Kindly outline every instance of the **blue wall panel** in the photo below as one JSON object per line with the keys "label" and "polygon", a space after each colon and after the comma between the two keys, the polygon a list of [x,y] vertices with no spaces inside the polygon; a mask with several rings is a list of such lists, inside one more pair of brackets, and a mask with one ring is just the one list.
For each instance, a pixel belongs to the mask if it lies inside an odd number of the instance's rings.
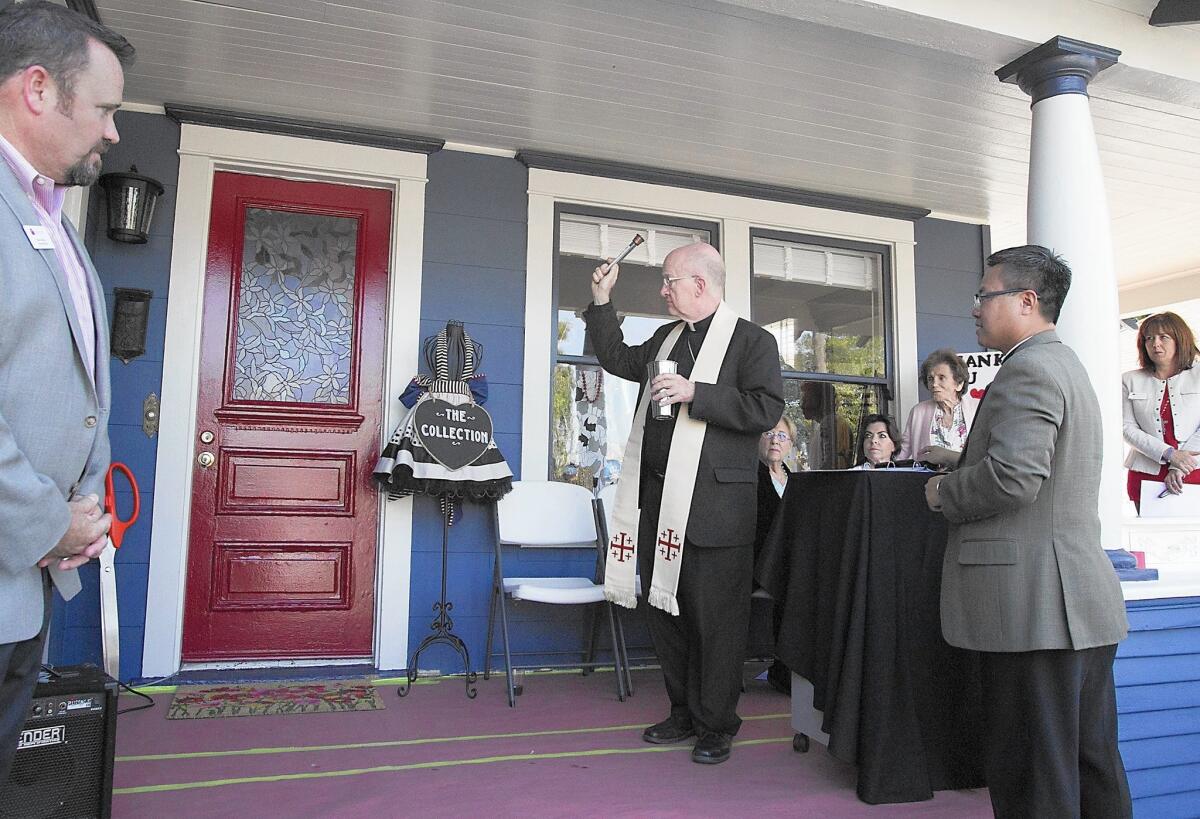
{"label": "blue wall panel", "polygon": [[[439,331],[450,318],[464,321],[470,335],[484,346],[483,372],[487,375],[490,395],[486,406],[493,419],[496,442],[515,473],[520,459],[526,231],[526,169],[513,159],[456,152],[439,152],[429,157],[425,223],[421,339]],[[468,504],[450,532],[447,594],[454,604],[455,631],[467,642],[475,668],[482,668],[492,571],[494,528],[490,506]],[[414,505],[409,642],[413,649],[428,632],[440,586],[441,517],[434,501],[418,497]],[[450,649],[438,646],[421,656],[422,668],[461,671],[460,660]]]}
{"label": "blue wall panel", "polygon": [[[1129,713],[1118,723],[1118,733],[1120,741],[1142,739],[1180,734],[1200,734],[1200,707],[1143,712],[1136,714]],[[1195,662],[1194,656],[1190,661]]]}
{"label": "blue wall panel", "polygon": [[[121,244],[106,238],[106,207],[99,187],[92,190],[85,238],[104,288],[111,324],[114,286],[153,290],[145,354],[127,365],[115,358],[110,359],[113,399],[109,428],[113,460],[126,463],[136,475],[141,489],[141,515],[117,555],[118,610],[120,622],[121,678],[126,681],[140,676],[145,617],[150,535],[157,440],[148,438],[142,430],[142,403],[148,393],[161,393],[166,308],[178,167],[179,127],[164,116],[118,111],[116,122],[122,138],[105,156],[105,171],[125,171],[136,163],[139,173],[157,178],[165,187],[152,223],[150,241],[142,245]],[[82,592],[68,604],[56,597],[50,637],[50,662],[65,664],[100,661],[98,566],[93,562],[81,570]],[[119,493],[119,508],[124,516],[132,506],[129,493]]]}
{"label": "blue wall panel", "polygon": [[[915,222],[916,305],[917,317],[917,365],[934,349],[949,347],[961,352],[979,350],[971,315],[972,299],[982,275],[987,230],[983,226],[926,218]],[[920,398],[928,398],[928,392],[920,385]]]}
{"label": "blue wall panel", "polygon": [[1127,770],[1136,817],[1200,816],[1200,630],[1200,597],[1128,602],[1130,634],[1119,646],[1114,672],[1117,694],[1119,747]]}

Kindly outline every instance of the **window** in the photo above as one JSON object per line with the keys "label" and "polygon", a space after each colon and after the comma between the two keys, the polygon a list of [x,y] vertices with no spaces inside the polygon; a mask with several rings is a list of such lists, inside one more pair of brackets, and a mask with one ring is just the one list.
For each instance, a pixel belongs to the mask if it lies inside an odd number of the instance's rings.
{"label": "window", "polygon": [[[729,269],[725,301],[742,316],[752,317],[752,237],[839,250],[857,250],[880,254],[883,298],[885,376],[865,378],[827,373],[808,373],[808,379],[835,382],[835,392],[846,389],[841,383],[867,384],[873,395],[885,396],[890,412],[901,412],[919,401],[914,242],[914,224],[911,218],[890,218],[741,195],[530,166],[528,177],[528,214],[521,428],[521,476],[529,480],[562,478],[554,464],[555,425],[565,418],[560,397],[557,420],[553,393],[557,363],[595,363],[590,356],[557,355],[558,333],[570,330],[558,323],[560,307],[572,317],[591,298],[586,273],[595,267],[599,256],[588,257],[576,271],[576,295],[559,293],[568,276],[560,267],[560,217],[565,214],[598,217],[597,221],[655,225],[666,231],[683,228],[716,241]],[[799,413],[798,384],[788,385],[792,413]],[[631,296],[618,285],[617,307],[627,311]],[[625,442],[616,428],[605,431],[608,441]],[[620,240],[610,242],[610,249],[620,250]],[[588,376],[587,389],[596,391]],[[803,377],[789,370],[789,378]]]}
{"label": "window", "polygon": [[812,237],[753,231],[751,235],[752,294],[752,319],[776,337],[785,383],[785,412],[798,427],[792,464],[802,469],[845,469],[857,461],[861,419],[868,414],[887,411],[891,373],[887,299],[889,254],[884,247]]}
{"label": "window", "polygon": [[556,338],[551,390],[550,479],[577,483],[592,491],[600,483],[613,482],[619,475],[640,385],[604,373],[588,346],[582,314],[591,301],[591,273],[603,259],[617,256],[638,232],[646,240],[623,261],[613,298],[628,345],[640,344],[673,318],[667,313],[661,296],[663,259],[671,250],[699,241],[714,242],[716,225],[678,220],[658,221],[661,217],[642,218],[639,214],[598,210],[559,208],[556,214]]}

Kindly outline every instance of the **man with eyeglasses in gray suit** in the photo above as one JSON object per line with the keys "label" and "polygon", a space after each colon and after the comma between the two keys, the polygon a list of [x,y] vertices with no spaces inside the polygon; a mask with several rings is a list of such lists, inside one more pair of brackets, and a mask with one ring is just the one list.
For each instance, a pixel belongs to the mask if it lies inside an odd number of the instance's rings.
{"label": "man with eyeglasses in gray suit", "polygon": [[1004,353],[1000,369],[979,407],[957,471],[929,479],[925,496],[931,509],[943,512],[950,525],[942,575],[941,620],[944,637],[952,645],[979,653],[985,717],[984,768],[996,817],[1129,817],[1132,813],[1128,786],[1117,743],[1117,719],[1112,668],[1117,644],[1129,630],[1118,579],[1102,547],[1098,512],[1102,449],[1101,411],[1089,378],[1076,353],[1060,341],[1054,328],[1071,283],[1071,271],[1061,258],[1039,245],[1002,250],[989,256],[973,311],[979,344]]}

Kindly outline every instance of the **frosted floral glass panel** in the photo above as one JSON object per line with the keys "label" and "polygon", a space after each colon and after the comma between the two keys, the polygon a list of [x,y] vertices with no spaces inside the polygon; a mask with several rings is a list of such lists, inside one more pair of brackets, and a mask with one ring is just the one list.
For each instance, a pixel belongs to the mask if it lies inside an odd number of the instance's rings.
{"label": "frosted floral glass panel", "polygon": [[240,293],[237,311],[237,326],[233,396],[235,400],[332,404],[348,404],[351,364],[357,219],[255,208],[247,208]]}

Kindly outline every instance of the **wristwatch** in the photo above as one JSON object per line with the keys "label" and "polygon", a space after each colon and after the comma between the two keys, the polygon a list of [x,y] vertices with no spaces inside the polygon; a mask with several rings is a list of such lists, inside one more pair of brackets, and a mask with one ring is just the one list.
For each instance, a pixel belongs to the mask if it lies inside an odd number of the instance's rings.
{"label": "wristwatch", "polygon": [[1171,459],[1176,452],[1176,448],[1169,445],[1163,456],[1163,463],[1169,463]]}

